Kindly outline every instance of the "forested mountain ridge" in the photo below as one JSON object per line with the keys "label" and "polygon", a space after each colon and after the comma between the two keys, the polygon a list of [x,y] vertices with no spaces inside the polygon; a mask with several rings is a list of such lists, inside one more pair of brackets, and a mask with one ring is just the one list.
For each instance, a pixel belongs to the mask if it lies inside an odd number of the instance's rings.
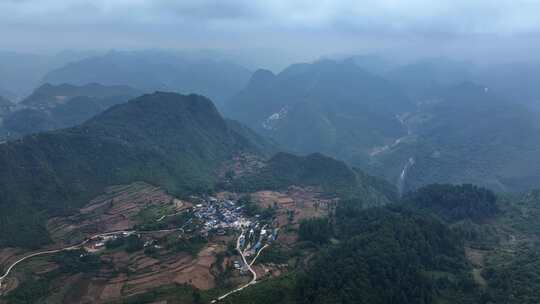
{"label": "forested mountain ridge", "polygon": [[250,141],[229,128],[210,100],[198,95],[183,95],[157,92],[131,100],[126,104],[117,105],[77,127],[32,135],[0,145],[0,165],[3,169],[0,173],[0,246],[36,246],[47,241],[46,233],[43,227],[44,219],[51,215],[65,214],[78,207],[93,195],[100,193],[107,185],[122,184],[143,180],[164,187],[173,193],[182,194],[207,191],[212,188],[215,181],[215,169],[234,153],[242,151],[258,153],[258,149]]}
{"label": "forested mountain ridge", "polygon": [[173,52],[161,51],[112,51],[103,55],[90,57],[69,63],[62,67],[51,71],[44,76],[43,81],[55,84],[66,83],[66,82],[79,85],[96,82],[108,85],[128,85],[146,91],[160,90],[177,92],[186,94],[195,93],[210,97],[218,105],[241,89],[250,77],[251,72],[242,66],[226,61],[198,58],[193,59]]}
{"label": "forested mountain ridge", "polygon": [[397,179],[408,159],[413,158],[415,163],[407,171],[405,188],[412,189],[432,183],[472,183],[503,192],[524,191],[533,188],[540,180],[539,169],[534,161],[540,149],[540,140],[537,135],[540,131],[539,112],[527,108],[522,105],[506,100],[482,86],[468,82],[439,90],[434,97],[419,105],[418,109],[404,117],[404,123],[412,133],[399,143],[371,158],[369,173],[377,172],[390,179]]}
{"label": "forested mountain ridge", "polygon": [[36,108],[43,109],[55,107],[68,102],[71,98],[83,96],[93,98],[99,98],[121,97],[125,96],[132,97],[143,94],[140,90],[124,85],[104,85],[97,83],[88,83],[81,85],[74,85],[66,83],[55,85],[49,83],[45,83],[36,89],[27,97],[21,101],[22,105],[32,108]]}
{"label": "forested mountain ridge", "polygon": [[44,84],[38,88],[30,95],[5,114],[4,121],[0,126],[7,134],[5,139],[14,139],[27,134],[76,126],[113,105],[125,102],[130,99],[143,94],[140,91],[126,86],[106,86],[95,83],[78,86],[67,84],[56,85]]}
{"label": "forested mountain ridge", "polygon": [[399,88],[382,78],[364,71],[349,60],[344,61],[323,60],[312,63],[295,64],[276,75],[268,71],[261,70],[255,73],[246,88],[226,103],[224,113],[230,117],[245,123],[253,129],[275,140],[288,149],[301,153],[310,153],[319,152],[346,160],[366,158],[373,147],[385,144],[406,133],[396,116],[412,106],[410,101]]}
{"label": "forested mountain ridge", "polygon": [[386,205],[397,199],[395,187],[384,180],[369,175],[358,169],[350,167],[343,162],[318,153],[301,156],[281,152],[276,154],[266,162],[265,166],[251,174],[232,179],[225,187],[237,192],[248,192],[264,190],[283,190],[290,186],[317,187],[326,195],[335,196],[345,199],[356,198],[365,207]]}
{"label": "forested mountain ridge", "polygon": [[14,105],[13,103],[4,97],[2,96],[0,96],[0,115],[3,115],[9,112]]}
{"label": "forested mountain ridge", "polygon": [[421,210],[425,210],[437,215],[446,221],[453,222],[464,220],[480,221],[494,217],[499,211],[496,202],[496,196],[492,191],[469,184],[459,185],[453,185],[434,184],[422,187],[406,195],[403,200],[409,204]]}

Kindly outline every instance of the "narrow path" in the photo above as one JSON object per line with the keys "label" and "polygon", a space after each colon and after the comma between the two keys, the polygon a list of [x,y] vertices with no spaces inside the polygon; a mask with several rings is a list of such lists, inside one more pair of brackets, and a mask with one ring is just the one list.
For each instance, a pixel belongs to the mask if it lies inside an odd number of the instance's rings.
{"label": "narrow path", "polygon": [[262,251],[270,245],[266,244],[258,251],[258,252],[256,256],[254,258],[250,264],[251,267],[255,262],[256,260],[259,256]]}
{"label": "narrow path", "polygon": [[121,233],[135,233],[144,234],[166,232],[172,232],[181,230],[193,220],[189,219],[183,226],[178,228],[158,230],[154,231],[145,231],[125,230],[115,231],[94,235],[88,238],[79,244],[74,245],[54,250],[43,251],[34,253],[26,256],[19,259],[9,266],[5,273],[0,278],[0,289],[2,288],[2,284],[4,279],[9,276],[14,267],[20,263],[28,259],[38,256],[51,254],[58,253],[63,251],[79,249],[83,246],[89,241],[98,237],[103,237]]}
{"label": "narrow path", "polygon": [[31,258],[38,256],[52,254],[64,251],[70,250],[74,250],[79,248],[89,241],[91,239],[88,239],[79,244],[59,249],[53,250],[44,251],[31,254],[19,259],[9,266],[4,275],[0,277],[0,289],[1,289],[3,281],[10,273],[15,266],[24,261]]}
{"label": "narrow path", "polygon": [[260,254],[267,246],[268,248],[268,244],[265,244],[258,252],[254,258],[251,262],[252,263],[247,263],[247,261],[240,247],[240,238],[243,236],[244,232],[242,229],[242,232],[238,238],[237,240],[237,244],[236,248],[240,255],[244,263],[252,275],[252,280],[244,285],[225,294],[212,301],[211,303],[215,303],[224,299],[230,295],[238,292],[256,283],[257,281],[257,275],[255,271],[253,270],[251,266],[253,265]]}

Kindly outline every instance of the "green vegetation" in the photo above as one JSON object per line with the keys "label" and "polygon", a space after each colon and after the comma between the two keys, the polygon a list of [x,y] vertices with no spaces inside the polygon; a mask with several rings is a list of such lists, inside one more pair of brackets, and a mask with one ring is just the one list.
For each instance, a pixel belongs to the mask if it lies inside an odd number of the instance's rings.
{"label": "green vegetation", "polygon": [[449,185],[433,184],[421,188],[407,195],[403,200],[421,210],[427,210],[450,222],[454,222],[466,219],[478,221],[495,216],[498,212],[498,208],[496,204],[497,197],[494,193],[487,189],[468,184],[458,185]]}
{"label": "green vegetation", "polygon": [[[87,84],[83,86],[76,86],[65,84],[56,86],[48,84],[44,84],[38,88],[29,96],[20,103],[27,108],[6,114],[3,124],[5,131],[9,132],[9,139],[13,139],[28,134],[75,126],[87,120],[106,109],[116,104],[123,103],[130,99],[140,95],[139,91],[125,86],[104,86],[97,84]],[[0,114],[2,114],[2,104],[0,100]]]}
{"label": "green vegetation", "polygon": [[46,218],[70,213],[104,190],[106,186],[114,184],[126,184],[140,180],[161,186],[176,195],[206,192],[213,188],[215,183],[214,170],[235,152],[242,151],[257,152],[256,148],[246,139],[229,129],[211,102],[202,96],[192,95],[186,96],[170,93],[155,93],[132,100],[128,103],[115,106],[78,127],[27,136],[19,140],[0,145],[0,185],[0,247],[11,246],[38,247],[47,241],[47,235],[43,226]]}
{"label": "green vegetation", "polygon": [[268,280],[244,290],[240,293],[234,294],[224,300],[223,303],[230,304],[273,304],[277,303],[284,304],[291,304],[298,303],[296,296],[296,289],[298,284],[298,280],[294,275],[288,274],[275,279]]}
{"label": "green vegetation", "polygon": [[411,115],[406,118],[406,123],[415,135],[387,152],[379,154],[370,162],[371,168],[366,168],[367,172],[380,174],[391,180],[396,180],[409,156],[415,158],[415,164],[408,173],[406,185],[409,190],[433,183],[472,183],[500,192],[511,192],[526,191],[538,186],[540,179],[540,168],[536,160],[540,145],[540,141],[537,135],[540,131],[540,122],[536,111],[531,111],[513,100],[505,100],[493,93],[493,90],[486,91],[485,86],[468,83],[463,83],[446,88],[438,88],[424,98],[433,102],[427,102],[412,111]]}
{"label": "green vegetation", "polygon": [[182,237],[180,238],[175,235],[170,235],[167,240],[167,246],[176,252],[186,252],[193,256],[197,256],[197,255],[207,243],[207,240],[199,236],[195,236],[190,238],[186,238]]}
{"label": "green vegetation", "polygon": [[120,301],[110,303],[127,304],[141,304],[154,303],[156,298],[165,299],[167,303],[176,304],[204,304],[200,291],[187,284],[176,284],[156,288],[151,291],[129,297]]}
{"label": "green vegetation", "polygon": [[17,289],[10,293],[5,297],[6,303],[17,304],[26,304],[37,303],[39,299],[40,299],[48,295],[51,291],[50,281],[46,278],[41,278],[39,279],[32,277],[23,282]]}
{"label": "green vegetation", "polygon": [[[339,232],[338,237],[341,241],[337,246],[328,248],[308,271],[304,283],[300,290],[306,303],[434,303],[441,290],[449,288],[458,290],[470,288],[474,285],[468,274],[462,243],[444,224],[428,216],[419,215],[412,211],[396,208],[371,209],[366,211],[354,211],[353,201],[338,207],[336,214],[336,225]],[[434,272],[442,273],[436,281],[426,274]],[[437,280],[443,280],[443,284]]]}
{"label": "green vegetation", "polygon": [[51,259],[60,267],[37,276],[29,272],[24,274],[25,278],[19,286],[1,299],[11,304],[49,303],[44,299],[49,299],[56,296],[60,297],[59,302],[63,302],[62,286],[57,285],[58,279],[70,274],[82,273],[85,276],[91,276],[96,274],[104,263],[100,260],[99,256],[85,254],[83,251],[78,250],[74,251],[68,251],[59,253]]}
{"label": "green vegetation", "polygon": [[[336,214],[333,229],[326,229],[339,241],[325,244],[306,268],[301,267],[282,277],[265,281],[227,299],[228,303],[437,303],[446,300],[458,300],[452,303],[473,303],[476,296],[475,288],[464,253],[462,240],[443,223],[433,217],[403,207],[388,207],[363,210],[358,201],[351,200],[339,205]],[[328,225],[328,221],[324,219],[304,222],[304,235],[317,236],[320,227]],[[286,255],[281,253],[280,260]]]}
{"label": "green vegetation", "polygon": [[394,187],[384,181],[368,175],[358,170],[349,167],[344,163],[318,153],[305,156],[298,156],[286,153],[276,153],[263,168],[253,174],[240,177],[225,185],[225,187],[237,192],[251,192],[261,190],[282,190],[292,185],[301,186],[311,186],[320,187],[327,195],[345,197],[363,197],[366,206],[372,206],[383,205],[391,201],[396,196]]}
{"label": "green vegetation", "polygon": [[327,218],[314,218],[301,221],[298,232],[301,240],[305,241],[309,241],[319,245],[328,242],[332,234],[332,228]]}
{"label": "green vegetation", "polygon": [[495,303],[520,304],[527,304],[540,303],[540,295],[539,291],[540,285],[540,245],[534,244],[519,249],[519,251],[504,263],[494,263],[490,264],[483,274],[489,282],[489,287],[484,298],[488,301]]}
{"label": "green vegetation", "polygon": [[81,250],[77,250],[75,251],[66,251],[59,253],[53,257],[53,261],[59,265],[60,272],[65,273],[80,273],[93,274],[98,272],[103,263],[98,255],[87,254]]}
{"label": "green vegetation", "polygon": [[295,152],[304,154],[319,152],[342,159],[365,159],[373,147],[384,145],[407,133],[394,116],[408,110],[413,104],[400,88],[386,80],[366,72],[351,61],[321,60],[313,63],[293,64],[275,76],[271,71],[261,70],[254,73],[248,85],[225,104],[224,113],[237,120],[246,124],[254,130],[273,139],[279,144]]}
{"label": "green vegetation", "polygon": [[266,249],[262,255],[258,258],[257,263],[265,264],[269,263],[280,264],[288,264],[289,259],[293,257],[295,253],[281,246],[277,243],[275,243]]}

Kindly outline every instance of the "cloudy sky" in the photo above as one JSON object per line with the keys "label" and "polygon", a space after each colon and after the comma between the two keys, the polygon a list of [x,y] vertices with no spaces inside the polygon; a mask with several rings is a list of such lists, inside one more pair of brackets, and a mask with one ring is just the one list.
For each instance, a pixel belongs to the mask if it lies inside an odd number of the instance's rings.
{"label": "cloudy sky", "polygon": [[281,51],[292,56],[315,56],[324,54],[374,52],[439,55],[456,54],[460,56],[483,57],[487,55],[503,57],[521,57],[538,51],[540,28],[540,0],[275,0],[44,0],[0,0],[0,49],[7,50],[43,52],[67,49],[137,49],[141,48],[210,49],[264,49]]}

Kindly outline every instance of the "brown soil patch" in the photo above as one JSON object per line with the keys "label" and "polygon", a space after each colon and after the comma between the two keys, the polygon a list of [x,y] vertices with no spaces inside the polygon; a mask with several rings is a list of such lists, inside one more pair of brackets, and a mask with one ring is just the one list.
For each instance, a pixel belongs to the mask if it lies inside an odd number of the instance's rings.
{"label": "brown soil patch", "polygon": [[177,275],[174,282],[181,283],[185,283],[190,284],[199,289],[206,290],[215,287],[215,279],[211,272],[211,266],[215,263],[216,259],[215,254],[223,249],[216,245],[210,245],[202,250],[193,264],[185,268],[179,273]]}
{"label": "brown soil patch", "polygon": [[465,252],[466,258],[470,261],[473,266],[472,275],[473,273],[473,278],[478,285],[483,287],[487,286],[487,282],[482,275],[482,271],[485,263],[485,259],[486,251],[466,247]]}
{"label": "brown soil patch", "polygon": [[102,291],[100,296],[100,300],[107,301],[120,298],[122,295],[122,289],[124,285],[123,281],[118,283],[110,283],[106,285],[105,286]]}
{"label": "brown soil patch", "polygon": [[11,248],[2,248],[4,249],[0,249],[0,275],[3,275],[5,270],[9,267],[10,264],[16,261],[19,257],[21,252],[19,249]]}
{"label": "brown soil patch", "polygon": [[[330,211],[335,204],[337,200],[333,199],[321,198],[320,193],[317,188],[309,187],[300,187],[290,186],[286,192],[270,191],[261,191],[251,194],[251,198],[263,208],[272,207],[277,206],[278,210],[277,217],[277,226],[282,227],[288,224],[296,224],[304,219],[327,216]],[[289,213],[293,213],[292,222],[289,222]]]}
{"label": "brown soil patch", "polygon": [[483,267],[484,265],[484,258],[486,253],[487,252],[480,250],[467,247],[465,249],[465,253],[468,260],[476,267]]}
{"label": "brown soil patch", "polygon": [[138,182],[128,185],[111,187],[106,190],[105,194],[98,196],[81,209],[78,214],[65,218],[54,218],[48,221],[48,229],[54,240],[60,243],[72,243],[81,240],[90,235],[106,232],[131,229],[137,223],[134,219],[134,216],[146,207],[154,205],[170,205],[182,210],[191,206],[179,200],[176,200],[162,189],[150,185],[142,182]]}

